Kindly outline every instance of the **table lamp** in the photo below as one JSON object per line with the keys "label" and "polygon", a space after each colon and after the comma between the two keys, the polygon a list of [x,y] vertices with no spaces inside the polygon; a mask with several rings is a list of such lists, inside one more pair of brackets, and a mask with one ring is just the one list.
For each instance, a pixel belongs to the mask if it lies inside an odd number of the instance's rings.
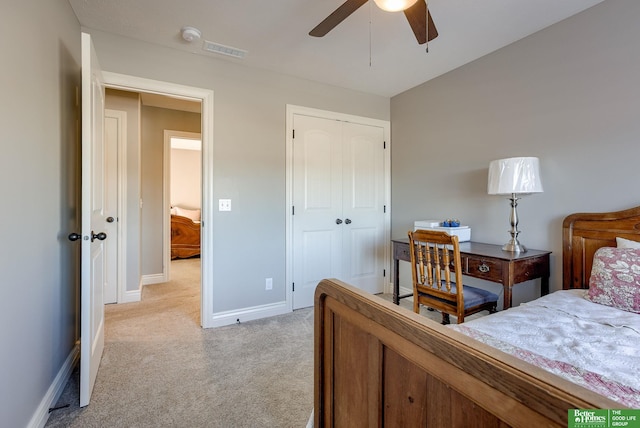
{"label": "table lamp", "polygon": [[511,235],[511,240],[502,247],[503,251],[516,252],[514,253],[526,252],[526,247],[521,244],[518,240],[518,235],[520,232],[517,228],[518,223],[517,208],[518,195],[544,192],[540,178],[539,167],[539,160],[535,157],[515,157],[511,158],[501,159],[490,162],[488,177],[488,194],[493,195],[508,195],[511,202],[511,209],[510,220],[511,228],[509,232]]}

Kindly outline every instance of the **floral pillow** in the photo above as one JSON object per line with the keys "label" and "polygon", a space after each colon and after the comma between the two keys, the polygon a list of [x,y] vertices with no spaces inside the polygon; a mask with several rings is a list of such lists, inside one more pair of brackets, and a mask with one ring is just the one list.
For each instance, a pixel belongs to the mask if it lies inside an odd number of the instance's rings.
{"label": "floral pillow", "polygon": [[597,303],[614,307],[623,310],[635,313],[640,313],[640,249],[603,247],[595,251],[587,299]]}

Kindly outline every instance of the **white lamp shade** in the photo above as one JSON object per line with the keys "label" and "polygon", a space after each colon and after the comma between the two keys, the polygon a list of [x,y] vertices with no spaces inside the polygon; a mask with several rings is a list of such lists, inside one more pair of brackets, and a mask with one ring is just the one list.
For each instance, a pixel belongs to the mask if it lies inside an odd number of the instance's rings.
{"label": "white lamp shade", "polygon": [[379,8],[386,11],[393,12],[402,11],[410,7],[415,4],[418,0],[373,0]]}
{"label": "white lamp shade", "polygon": [[543,192],[539,169],[539,160],[535,157],[516,157],[510,158],[495,160],[490,163],[488,177],[488,194],[499,195],[509,194],[538,193]]}

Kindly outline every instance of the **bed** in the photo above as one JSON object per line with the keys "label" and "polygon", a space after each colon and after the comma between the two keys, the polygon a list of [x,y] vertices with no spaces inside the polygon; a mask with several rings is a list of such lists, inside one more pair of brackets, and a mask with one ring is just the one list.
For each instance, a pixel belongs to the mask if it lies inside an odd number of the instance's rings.
{"label": "bed", "polygon": [[[539,331],[569,322],[544,313],[541,308],[557,305],[563,311],[573,307],[591,313],[590,309],[578,308],[578,303],[607,307],[584,299],[594,267],[594,256],[601,247],[617,247],[616,237],[640,242],[640,207],[617,212],[576,214],[566,217],[563,223],[563,289],[546,297],[558,294],[562,299],[552,303],[543,299],[457,326],[447,327],[336,280],[324,280],[317,286],[315,304],[315,357],[314,426],[320,427],[432,426],[437,427],[496,427],[567,426],[569,409],[614,409],[634,407],[635,400],[640,400],[638,375],[628,381],[601,376],[594,381],[593,374],[598,370],[577,368],[568,363],[555,361],[555,355],[539,359],[546,349],[524,349],[489,334],[499,325],[518,322],[504,316],[517,317],[522,308],[535,313],[547,323]],[[624,325],[611,328],[624,331],[632,364],[638,364],[640,333],[625,324],[637,325],[639,314],[612,308],[609,319]],[[482,328],[484,318],[494,323],[493,327]],[[583,329],[592,327],[581,319],[576,323]]]}
{"label": "bed", "polygon": [[201,230],[200,221],[195,221],[188,217],[179,215],[171,215],[171,259],[192,257],[200,255],[200,228]]}

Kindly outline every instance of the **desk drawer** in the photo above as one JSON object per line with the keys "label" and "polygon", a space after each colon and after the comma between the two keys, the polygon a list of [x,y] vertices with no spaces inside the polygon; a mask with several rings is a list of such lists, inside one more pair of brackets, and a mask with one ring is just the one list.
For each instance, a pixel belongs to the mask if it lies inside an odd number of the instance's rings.
{"label": "desk drawer", "polygon": [[463,257],[462,263],[466,268],[465,274],[473,277],[498,283],[502,283],[502,264],[499,262],[481,258],[469,257]]}
{"label": "desk drawer", "polygon": [[394,256],[393,254],[394,259],[399,260],[401,260],[410,262],[411,258],[409,250],[409,244],[402,244],[394,243],[393,248]]}

